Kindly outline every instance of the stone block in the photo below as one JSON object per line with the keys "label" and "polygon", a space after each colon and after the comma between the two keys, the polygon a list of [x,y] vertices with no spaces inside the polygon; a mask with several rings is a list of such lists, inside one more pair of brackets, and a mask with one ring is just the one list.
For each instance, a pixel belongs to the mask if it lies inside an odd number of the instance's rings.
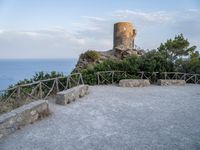
{"label": "stone block", "polygon": [[169,85],[185,85],[186,84],[185,80],[170,80],[166,79],[168,80],[160,79],[159,79],[157,83],[159,83],[157,84],[162,86]]}
{"label": "stone block", "polygon": [[57,93],[56,98],[56,103],[61,105],[65,105],[73,101],[74,101],[79,98],[84,96],[89,93],[89,86],[87,85],[81,85],[74,87],[70,89],[65,90]]}
{"label": "stone block", "polygon": [[124,80],[120,80],[119,85],[119,86],[124,87],[143,87],[151,85],[150,84],[149,80],[139,79],[122,79]]}
{"label": "stone block", "polygon": [[79,96],[80,97],[82,97],[88,94],[89,94],[89,86],[87,85],[83,85],[79,86],[79,90],[78,88],[79,92],[78,90]]}
{"label": "stone block", "polygon": [[48,108],[48,103],[44,100],[39,100],[22,106],[16,109],[12,110],[12,111],[1,115],[0,118],[0,138],[10,134],[14,132],[18,129],[27,124],[35,122],[37,119],[38,121],[39,116],[41,113],[49,111]]}

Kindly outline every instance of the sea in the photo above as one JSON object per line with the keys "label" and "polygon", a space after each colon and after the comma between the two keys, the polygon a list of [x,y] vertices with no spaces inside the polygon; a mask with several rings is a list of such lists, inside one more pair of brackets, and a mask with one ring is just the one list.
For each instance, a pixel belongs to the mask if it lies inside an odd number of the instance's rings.
{"label": "sea", "polygon": [[24,78],[28,79],[32,78],[35,74],[36,73],[42,71],[48,73],[52,72],[53,71],[60,72],[66,75],[70,74],[71,72],[74,68],[77,62],[77,59],[0,59],[0,90],[1,90],[5,89],[21,80],[26,79]]}

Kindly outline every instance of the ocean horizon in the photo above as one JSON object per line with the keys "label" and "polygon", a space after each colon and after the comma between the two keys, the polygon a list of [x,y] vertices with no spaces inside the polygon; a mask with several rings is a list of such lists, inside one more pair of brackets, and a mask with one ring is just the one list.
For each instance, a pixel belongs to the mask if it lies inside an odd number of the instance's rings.
{"label": "ocean horizon", "polygon": [[16,83],[21,80],[28,79],[32,78],[35,74],[36,73],[42,71],[46,73],[50,73],[52,71],[60,72],[66,75],[70,74],[71,72],[74,68],[76,64],[77,60],[77,59],[74,58],[74,59],[49,59],[43,58],[45,59],[0,59],[0,90],[6,89],[10,86],[9,85],[17,84]]}

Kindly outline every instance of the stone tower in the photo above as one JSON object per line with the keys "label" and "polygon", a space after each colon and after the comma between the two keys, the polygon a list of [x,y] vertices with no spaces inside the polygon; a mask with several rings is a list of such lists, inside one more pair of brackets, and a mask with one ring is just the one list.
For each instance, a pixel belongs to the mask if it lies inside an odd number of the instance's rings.
{"label": "stone tower", "polygon": [[114,45],[113,49],[116,51],[118,50],[122,51],[131,50],[133,49],[134,42],[134,39],[136,35],[136,30],[134,26],[133,27],[132,23],[128,22],[119,22],[114,24]]}

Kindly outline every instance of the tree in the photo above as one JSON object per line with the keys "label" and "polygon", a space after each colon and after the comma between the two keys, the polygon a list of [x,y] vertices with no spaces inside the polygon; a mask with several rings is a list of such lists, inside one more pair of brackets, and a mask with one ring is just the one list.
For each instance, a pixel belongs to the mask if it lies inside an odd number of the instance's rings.
{"label": "tree", "polygon": [[172,61],[173,62],[179,58],[183,56],[188,56],[195,51],[196,47],[197,46],[191,46],[190,48],[190,44],[188,40],[184,38],[183,34],[179,34],[181,35],[175,36],[175,37],[172,41],[172,39],[167,40],[167,42],[163,44],[162,42],[159,48],[158,46],[158,51],[162,53],[165,57],[167,59]]}
{"label": "tree", "polygon": [[200,74],[200,55],[198,51],[195,51],[195,52],[191,54],[188,64],[189,64],[189,69],[190,73],[196,73]]}
{"label": "tree", "polygon": [[196,73],[200,74],[200,55],[198,51],[194,51],[196,52],[191,53],[189,57],[190,58],[181,58],[176,60],[176,71],[191,73]]}
{"label": "tree", "polygon": [[160,72],[173,71],[173,67],[174,67],[173,63],[165,58],[163,54],[161,52],[154,50],[152,50],[148,52],[142,57],[142,64],[140,66],[140,70],[147,72]]}

